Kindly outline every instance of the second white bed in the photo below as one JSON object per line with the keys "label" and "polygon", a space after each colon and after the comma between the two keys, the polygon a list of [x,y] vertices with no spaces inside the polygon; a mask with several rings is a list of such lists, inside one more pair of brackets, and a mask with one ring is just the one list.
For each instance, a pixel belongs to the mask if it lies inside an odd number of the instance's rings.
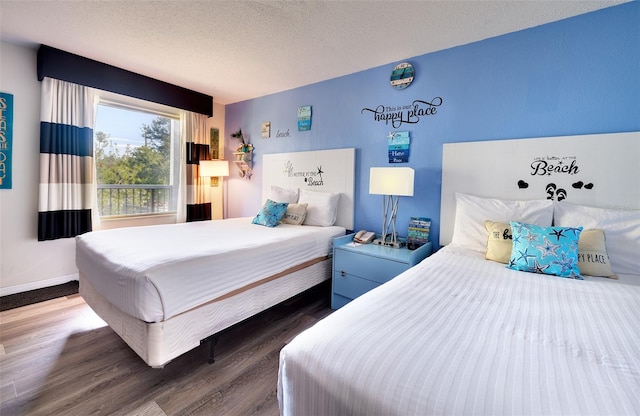
{"label": "second white bed", "polygon": [[621,275],[619,281],[602,278],[589,278],[583,281],[509,270],[502,264],[484,260],[484,254],[465,249],[446,247],[396,278],[348,304],[298,336],[281,351],[278,393],[282,415],[322,415],[337,414],[364,415],[487,414],[636,414],[640,408],[640,307],[640,286],[630,284],[634,277]]}

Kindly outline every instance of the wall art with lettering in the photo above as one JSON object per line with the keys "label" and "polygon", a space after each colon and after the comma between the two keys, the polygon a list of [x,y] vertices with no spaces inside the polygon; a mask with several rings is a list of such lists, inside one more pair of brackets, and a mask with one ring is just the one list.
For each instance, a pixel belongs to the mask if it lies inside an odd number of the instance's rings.
{"label": "wall art with lettering", "polygon": [[0,189],[12,189],[12,144],[13,122],[13,95],[8,93],[0,92]]}
{"label": "wall art with lettering", "polygon": [[290,129],[285,130],[287,131],[282,131],[278,129],[276,132],[275,137],[278,138],[288,138],[292,137],[290,133]]}
{"label": "wall art with lettering", "polygon": [[435,116],[439,107],[444,103],[442,97],[434,97],[433,99],[427,100],[423,100],[417,99],[408,104],[390,105],[385,105],[381,104],[375,107],[371,108],[366,107],[361,109],[361,114],[367,114],[372,115],[375,122],[382,122],[394,128],[399,128],[404,124],[416,124],[424,120],[429,116]]}
{"label": "wall art with lettering", "polygon": [[390,132],[388,136],[388,155],[389,163],[406,163],[409,161],[410,151],[410,134],[406,130],[401,132]]}
{"label": "wall art with lettering", "polygon": [[[544,185],[544,189],[547,196],[547,199],[561,201],[567,198],[570,192],[579,190],[588,191],[592,190],[595,186],[593,182],[589,181],[586,183],[578,178],[583,175],[576,156],[553,156],[544,156],[534,157],[530,165],[529,177],[549,177],[549,182]],[[522,190],[530,188],[526,177],[517,181],[517,187]],[[570,178],[570,187],[566,187],[566,178]]]}

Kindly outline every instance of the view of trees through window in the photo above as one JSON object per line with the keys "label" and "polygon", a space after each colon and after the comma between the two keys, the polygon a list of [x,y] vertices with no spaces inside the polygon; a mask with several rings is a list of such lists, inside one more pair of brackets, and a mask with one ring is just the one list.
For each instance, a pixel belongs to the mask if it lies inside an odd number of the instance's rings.
{"label": "view of trees through window", "polygon": [[95,158],[97,177],[98,205],[100,216],[115,216],[160,213],[175,210],[172,188],[173,159],[174,139],[179,129],[177,120],[160,115],[99,105],[94,138]]}

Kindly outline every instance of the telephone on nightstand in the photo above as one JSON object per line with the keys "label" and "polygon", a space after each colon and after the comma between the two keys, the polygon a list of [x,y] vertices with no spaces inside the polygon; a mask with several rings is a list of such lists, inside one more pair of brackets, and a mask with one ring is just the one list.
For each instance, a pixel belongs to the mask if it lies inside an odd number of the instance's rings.
{"label": "telephone on nightstand", "polygon": [[375,233],[364,230],[361,230],[354,235],[353,241],[358,243],[365,244],[371,243],[373,241],[375,237]]}

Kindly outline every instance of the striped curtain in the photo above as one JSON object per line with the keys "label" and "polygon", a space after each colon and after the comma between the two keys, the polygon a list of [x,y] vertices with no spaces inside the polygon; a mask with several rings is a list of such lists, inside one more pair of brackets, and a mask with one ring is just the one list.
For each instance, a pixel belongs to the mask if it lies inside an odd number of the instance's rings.
{"label": "striped curtain", "polygon": [[211,220],[210,177],[199,177],[199,160],[210,160],[210,155],[206,123],[208,116],[191,112],[185,112],[183,123],[186,147],[186,221],[189,222],[196,221]]}
{"label": "striped curtain", "polygon": [[95,109],[94,104],[94,89],[50,78],[43,78],[42,89],[40,134],[40,162],[38,229],[38,241],[72,237],[92,230],[92,219],[91,210],[93,198],[92,188],[93,176],[93,130]]}

